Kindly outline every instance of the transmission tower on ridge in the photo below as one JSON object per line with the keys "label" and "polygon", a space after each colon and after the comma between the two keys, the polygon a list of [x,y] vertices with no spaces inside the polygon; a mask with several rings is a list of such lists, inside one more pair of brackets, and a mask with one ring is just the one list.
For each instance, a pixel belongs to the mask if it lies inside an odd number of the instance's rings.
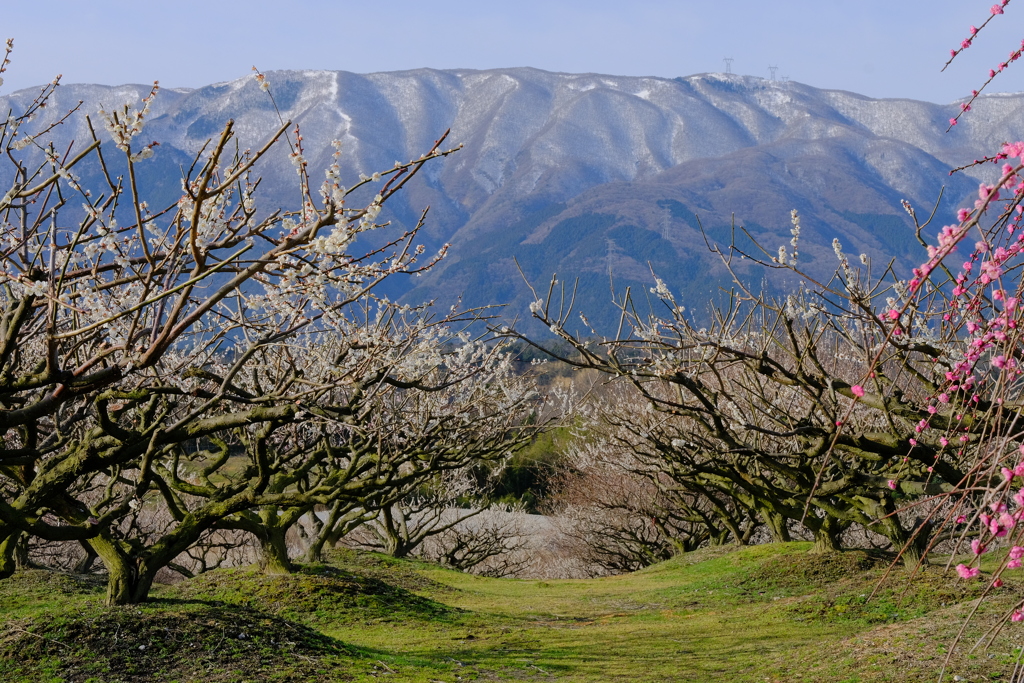
{"label": "transmission tower on ridge", "polygon": [[723,59],[725,63],[726,68],[725,73],[730,74],[732,73],[732,63],[735,59],[728,57]]}
{"label": "transmission tower on ridge", "polygon": [[769,65],[768,68],[770,72],[772,82],[776,80],[776,73],[779,67],[777,66],[773,66]]}

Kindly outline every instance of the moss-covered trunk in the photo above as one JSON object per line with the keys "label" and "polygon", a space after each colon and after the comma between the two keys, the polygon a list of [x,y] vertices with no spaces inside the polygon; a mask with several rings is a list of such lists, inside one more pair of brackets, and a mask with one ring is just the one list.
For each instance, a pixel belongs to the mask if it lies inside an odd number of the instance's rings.
{"label": "moss-covered trunk", "polygon": [[328,534],[317,534],[311,541],[306,551],[302,557],[302,561],[309,563],[318,564],[323,562],[323,552],[325,544],[329,541]]}
{"label": "moss-covered trunk", "polygon": [[366,511],[357,505],[355,501],[348,499],[334,501],[332,505],[326,519],[321,522],[317,517],[317,511],[309,511],[313,519],[313,525],[315,529],[303,558],[306,563],[318,563],[322,562],[324,547],[333,547],[346,535],[366,522],[368,518]]}
{"label": "moss-covered trunk", "polygon": [[90,572],[95,562],[98,557],[94,549],[86,542],[82,541],[80,543],[85,555],[75,565],[72,571],[77,574],[86,574]]}
{"label": "moss-covered trunk", "polygon": [[813,554],[823,554],[827,553],[838,552],[842,550],[841,544],[836,536],[830,533],[823,531],[814,532],[814,542],[810,552]]}
{"label": "moss-covered trunk", "polygon": [[0,543],[0,579],[4,579],[9,577],[16,571],[17,567],[15,556],[15,548],[17,541],[18,533],[5,537]]}
{"label": "moss-covered trunk", "polygon": [[771,535],[773,542],[781,543],[791,541],[791,537],[788,525],[788,519],[782,515],[770,510],[761,510],[761,516]]}
{"label": "moss-covered trunk", "polygon": [[145,562],[136,561],[120,543],[107,535],[102,534],[89,541],[90,546],[104,564],[108,574],[106,605],[110,606],[140,603],[147,600],[158,567],[147,567]]}
{"label": "moss-covered trunk", "polygon": [[923,559],[923,551],[927,546],[928,534],[923,532],[918,534],[916,538],[911,538],[912,534],[905,529],[894,512],[881,519],[875,524],[871,526],[871,530],[884,536],[892,543],[893,549],[900,554],[900,558],[906,568],[912,570],[918,567]]}
{"label": "moss-covered trunk", "polygon": [[265,527],[264,532],[258,536],[261,550],[261,560],[260,564],[266,574],[290,574],[295,569],[290,561],[286,537],[287,533],[287,527],[273,525]]}
{"label": "moss-covered trunk", "polygon": [[814,539],[814,544],[810,552],[814,555],[842,551],[841,536],[849,525],[834,517],[827,515],[812,523],[810,519],[805,520],[805,525],[811,529]]}

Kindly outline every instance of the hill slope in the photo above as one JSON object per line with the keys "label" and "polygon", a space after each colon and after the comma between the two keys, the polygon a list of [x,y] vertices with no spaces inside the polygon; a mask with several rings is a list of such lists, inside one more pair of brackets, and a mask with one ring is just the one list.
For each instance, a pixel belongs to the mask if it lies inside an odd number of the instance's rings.
{"label": "hill slope", "polygon": [[[134,607],[103,609],[101,587],[82,579],[32,570],[0,583],[0,678],[6,681],[244,681],[368,681],[451,682],[460,680],[608,682],[691,681],[932,681],[983,586],[983,582],[958,583],[931,567],[909,582],[900,568],[884,580],[887,560],[857,551],[821,556],[808,555],[808,544],[775,544],[743,548],[711,548],[688,554],[634,574],[593,580],[532,581],[482,578],[422,564],[348,553],[336,556],[330,565],[306,567],[301,575],[270,577],[247,570],[218,570],[172,587],[161,587],[154,602]],[[969,645],[1024,595],[1020,586],[1007,585],[986,600],[953,656],[947,674],[971,680],[998,680],[1011,672],[1018,626],[1010,624],[988,649],[971,655]]]}
{"label": "hill slope", "polygon": [[[960,126],[944,132],[955,106],[904,100],[873,100],[855,94],[728,74],[704,74],[674,79],[552,73],[525,68],[486,70],[421,70],[360,75],[344,72],[273,72],[267,75],[282,116],[301,125],[311,169],[326,167],[332,139],[344,141],[344,177],[351,179],[420,155],[448,127],[452,142],[466,147],[446,163],[433,165],[384,216],[407,228],[426,204],[433,208],[425,237],[432,248],[448,240],[455,244],[448,263],[428,278],[398,285],[392,294],[449,301],[465,293],[470,304],[526,299],[512,257],[543,280],[555,269],[565,277],[584,277],[584,309],[607,308],[609,275],[619,285],[650,282],[650,265],[675,287],[697,298],[722,281],[720,272],[695,231],[695,213],[714,235],[737,218],[774,249],[787,234],[790,209],[805,214],[807,256],[824,258],[812,268],[831,270],[830,239],[839,235],[852,251],[912,264],[910,226],[898,202],[907,198],[926,214],[946,183],[945,216],[973,189],[979,176],[946,177],[946,171],[997,147],[1001,141],[1024,137],[1024,122],[1016,115],[1024,95],[983,96]],[[161,141],[155,157],[144,164],[143,186],[158,199],[174,198],[181,166],[231,117],[243,145],[255,146],[279,121],[274,105],[250,77],[193,90],[161,91],[143,136]],[[64,85],[41,119],[54,120],[81,100],[86,113],[140,99],[149,89],[141,86]],[[264,208],[295,205],[294,171],[283,150],[260,168],[266,179]],[[83,120],[56,129],[58,146],[89,137]],[[1,105],[21,112],[35,93],[24,90],[0,99]]]}

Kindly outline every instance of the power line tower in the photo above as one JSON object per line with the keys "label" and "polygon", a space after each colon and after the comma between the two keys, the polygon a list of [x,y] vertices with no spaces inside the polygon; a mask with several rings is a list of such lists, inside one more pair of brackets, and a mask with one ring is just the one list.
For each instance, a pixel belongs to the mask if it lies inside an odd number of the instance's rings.
{"label": "power line tower", "polygon": [[725,62],[725,68],[726,66],[725,73],[728,74],[732,74],[732,64],[735,58],[728,57],[723,59],[723,62]]}
{"label": "power line tower", "polygon": [[772,82],[776,80],[776,73],[779,67],[777,66],[773,66],[769,65],[768,68],[770,72]]}

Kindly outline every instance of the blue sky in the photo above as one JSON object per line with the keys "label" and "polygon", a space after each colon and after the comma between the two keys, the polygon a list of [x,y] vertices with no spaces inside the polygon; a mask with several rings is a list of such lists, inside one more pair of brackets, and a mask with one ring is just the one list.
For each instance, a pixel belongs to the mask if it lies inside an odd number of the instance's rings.
{"label": "blue sky", "polygon": [[[966,95],[1024,35],[1024,0],[1009,3],[1005,13],[946,74],[939,73],[950,49],[966,36],[969,25],[983,22],[994,0],[861,0],[857,2],[793,0],[614,0],[391,0],[383,2],[340,0],[294,0],[291,9],[267,0],[177,0],[170,2],[107,0],[22,0],[6,5],[0,25],[0,38],[14,37],[16,50],[1,92],[37,85],[62,72],[65,82],[119,83],[160,81],[164,87],[193,87],[246,75],[253,64],[262,69],[335,69],[364,72],[418,68],[481,68],[531,66],[548,70],[671,77],[724,69],[723,57],[733,57],[733,72],[769,77],[768,65],[778,65],[778,75],[815,86],[850,90],[877,97],[909,97],[945,103]],[[1024,91],[1024,61],[992,85],[996,91]]]}

